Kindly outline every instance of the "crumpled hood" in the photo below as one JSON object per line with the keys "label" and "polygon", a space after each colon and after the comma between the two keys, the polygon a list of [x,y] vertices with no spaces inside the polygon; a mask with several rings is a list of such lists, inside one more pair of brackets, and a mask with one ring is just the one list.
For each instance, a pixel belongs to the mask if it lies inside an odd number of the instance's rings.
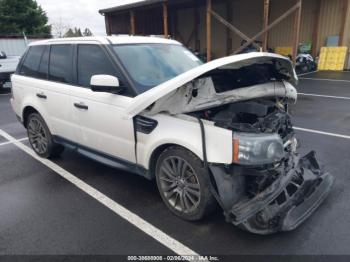
{"label": "crumpled hood", "polygon": [[[297,84],[298,80],[297,76],[289,59],[279,55],[268,53],[259,53],[251,53],[231,56],[211,61],[186,72],[155,87],[135,97],[134,101],[127,110],[127,116],[133,117],[148,108],[150,114],[155,114],[164,111],[174,114],[183,113],[200,110],[222,104],[251,99],[259,97],[267,97],[271,96],[288,97],[296,100],[296,89],[292,86]],[[220,93],[216,93],[210,77],[201,76],[215,69],[237,69],[251,65],[258,64],[264,64],[273,61],[279,62],[284,66],[280,73],[288,76],[288,81],[268,83],[235,89],[227,92]],[[199,96],[194,97],[188,92],[197,87]],[[204,93],[199,91],[203,89]]]}

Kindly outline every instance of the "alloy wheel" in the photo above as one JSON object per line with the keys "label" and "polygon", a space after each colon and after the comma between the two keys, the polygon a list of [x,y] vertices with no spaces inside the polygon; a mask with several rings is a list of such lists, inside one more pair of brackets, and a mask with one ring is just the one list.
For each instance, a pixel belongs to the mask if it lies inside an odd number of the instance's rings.
{"label": "alloy wheel", "polygon": [[160,177],[159,175],[160,185],[161,189],[166,199],[170,205],[178,211],[184,213],[188,213],[196,209],[200,202],[200,186],[197,175],[193,169],[188,163],[188,162],[181,158],[176,156],[170,156],[163,160],[160,169]]}
{"label": "alloy wheel", "polygon": [[35,152],[39,154],[43,154],[47,151],[48,145],[48,140],[47,135],[45,129],[43,125],[39,120],[35,118],[31,118],[29,122],[27,127],[28,129],[28,134],[29,140]]}

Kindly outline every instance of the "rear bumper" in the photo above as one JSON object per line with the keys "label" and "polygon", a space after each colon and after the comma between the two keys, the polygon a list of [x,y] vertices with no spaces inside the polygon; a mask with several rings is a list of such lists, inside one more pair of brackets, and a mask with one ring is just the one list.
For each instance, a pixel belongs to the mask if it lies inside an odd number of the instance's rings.
{"label": "rear bumper", "polygon": [[326,197],[330,191],[335,178],[328,173],[321,171],[313,151],[302,158],[295,158],[293,166],[287,173],[282,175],[263,191],[252,198],[245,197],[237,201],[229,208],[225,210],[227,221],[244,229],[250,232],[258,234],[269,234],[281,231],[289,231],[294,229],[302,223],[313,213]]}

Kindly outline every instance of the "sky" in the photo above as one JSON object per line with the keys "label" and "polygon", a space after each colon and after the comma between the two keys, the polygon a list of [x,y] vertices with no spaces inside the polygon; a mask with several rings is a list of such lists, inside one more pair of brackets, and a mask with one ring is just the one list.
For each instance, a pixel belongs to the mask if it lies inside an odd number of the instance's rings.
{"label": "sky", "polygon": [[142,0],[36,0],[39,5],[45,10],[49,19],[49,24],[59,24],[71,27],[78,27],[82,29],[89,28],[95,36],[102,35],[106,35],[105,28],[104,17],[98,13],[98,10],[101,9],[134,2],[138,2]]}

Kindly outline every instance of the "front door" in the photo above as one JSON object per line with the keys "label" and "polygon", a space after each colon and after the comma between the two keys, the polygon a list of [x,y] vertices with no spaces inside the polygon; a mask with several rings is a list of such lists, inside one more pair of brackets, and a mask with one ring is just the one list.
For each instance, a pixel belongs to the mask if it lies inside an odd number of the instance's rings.
{"label": "front door", "polygon": [[103,48],[96,44],[81,44],[77,46],[77,82],[78,86],[71,91],[71,105],[74,111],[73,116],[74,120],[80,127],[77,134],[79,143],[89,149],[117,158],[133,163],[135,163],[135,151],[133,123],[132,119],[126,117],[126,109],[131,103],[133,98],[120,94],[104,93],[94,92],[89,88],[91,76],[101,74],[118,76],[117,70]]}

